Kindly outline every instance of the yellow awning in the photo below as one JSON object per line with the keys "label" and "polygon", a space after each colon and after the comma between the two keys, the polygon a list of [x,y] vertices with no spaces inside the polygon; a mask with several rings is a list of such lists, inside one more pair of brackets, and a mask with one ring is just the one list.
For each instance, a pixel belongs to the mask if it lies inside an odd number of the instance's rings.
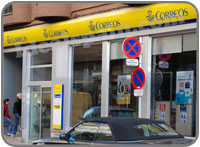
{"label": "yellow awning", "polygon": [[6,32],[2,35],[4,35],[3,46],[6,47],[18,45],[30,44],[32,43],[48,41],[76,37],[95,34],[110,32],[115,31],[124,30],[132,28],[139,28],[143,27],[152,26],[169,23],[178,22],[184,23],[184,21],[191,20],[195,20],[197,17],[196,9],[192,5],[183,3],[178,3],[170,4],[164,3],[166,4],[156,4],[139,7],[131,8],[109,12],[106,13],[83,17],[67,21],[60,22],[51,24],[46,24],[38,26],[30,27]]}

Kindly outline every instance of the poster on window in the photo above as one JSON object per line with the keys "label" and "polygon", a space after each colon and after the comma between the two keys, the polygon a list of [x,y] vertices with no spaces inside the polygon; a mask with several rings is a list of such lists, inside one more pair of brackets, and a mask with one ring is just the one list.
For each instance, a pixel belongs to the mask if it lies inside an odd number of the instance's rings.
{"label": "poster on window", "polygon": [[119,77],[118,75],[117,88],[117,104],[130,104],[130,95],[131,91],[130,93],[131,89],[131,75],[120,75]]}
{"label": "poster on window", "polygon": [[193,88],[194,83],[193,85],[194,77],[194,71],[181,71],[176,73],[176,104],[192,104],[193,102],[193,93],[194,87]]}
{"label": "poster on window", "polygon": [[160,121],[161,121],[165,122],[166,120],[166,106],[167,108],[166,104],[161,104],[159,105],[160,115]]}
{"label": "poster on window", "polygon": [[187,105],[185,104],[180,104],[180,112],[187,112]]}
{"label": "poster on window", "polygon": [[181,112],[180,115],[180,124],[187,124],[187,113],[185,112]]}
{"label": "poster on window", "polygon": [[166,112],[161,111],[160,114],[160,121],[165,122],[166,114]]}

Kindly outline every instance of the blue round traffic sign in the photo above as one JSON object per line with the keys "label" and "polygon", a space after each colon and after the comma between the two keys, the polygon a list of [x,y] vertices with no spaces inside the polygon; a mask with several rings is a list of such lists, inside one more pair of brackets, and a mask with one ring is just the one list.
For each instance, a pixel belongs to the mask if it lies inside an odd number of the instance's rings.
{"label": "blue round traffic sign", "polygon": [[129,58],[133,59],[139,56],[141,51],[141,45],[138,39],[134,37],[129,37],[128,39],[127,37],[124,41],[122,47],[123,45],[123,50],[126,56]]}
{"label": "blue round traffic sign", "polygon": [[138,67],[138,68],[135,69],[132,75],[132,83],[135,88],[138,89],[142,88],[145,82],[145,74],[143,70],[143,69]]}

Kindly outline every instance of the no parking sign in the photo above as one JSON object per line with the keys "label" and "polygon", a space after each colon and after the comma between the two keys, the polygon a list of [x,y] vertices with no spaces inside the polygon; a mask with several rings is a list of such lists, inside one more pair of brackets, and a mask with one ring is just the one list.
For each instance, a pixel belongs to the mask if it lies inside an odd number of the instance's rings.
{"label": "no parking sign", "polygon": [[132,83],[135,88],[138,89],[142,88],[145,82],[145,74],[143,70],[143,69],[138,67],[138,68],[135,69],[132,75]]}
{"label": "no parking sign", "polygon": [[133,59],[139,56],[141,51],[141,45],[138,39],[134,37],[130,37],[126,39],[125,39],[122,46],[123,48],[123,50],[126,56],[129,58]]}

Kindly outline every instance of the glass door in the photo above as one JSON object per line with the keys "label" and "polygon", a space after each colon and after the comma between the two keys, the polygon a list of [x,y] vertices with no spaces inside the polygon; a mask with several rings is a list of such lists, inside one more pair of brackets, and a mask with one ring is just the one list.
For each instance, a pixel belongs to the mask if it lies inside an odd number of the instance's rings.
{"label": "glass door", "polygon": [[42,99],[41,103],[42,101],[41,114],[41,138],[46,138],[50,137],[50,124],[51,120],[50,122],[51,118],[51,88],[49,87],[42,87]]}
{"label": "glass door", "polygon": [[30,87],[30,117],[29,121],[30,119],[29,132],[29,136],[30,140],[32,140],[39,139],[40,137],[40,120],[41,122],[40,114],[41,102],[41,98],[40,94],[41,96],[40,86],[32,86],[34,87]]}
{"label": "glass door", "polygon": [[46,138],[50,137],[50,127],[51,109],[51,87],[33,86],[31,87],[30,88],[30,127],[29,136],[30,140],[33,140],[42,138]]}

